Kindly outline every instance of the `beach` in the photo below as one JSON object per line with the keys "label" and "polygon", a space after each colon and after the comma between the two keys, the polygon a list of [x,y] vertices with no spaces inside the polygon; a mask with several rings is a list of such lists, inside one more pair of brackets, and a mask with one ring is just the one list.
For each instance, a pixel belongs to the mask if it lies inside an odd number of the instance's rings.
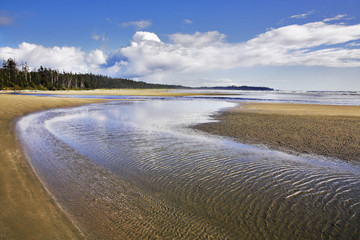
{"label": "beach", "polygon": [[23,155],[15,134],[15,125],[16,119],[29,113],[44,110],[51,108],[69,107],[102,101],[97,100],[66,98],[50,98],[27,96],[0,94],[0,133],[1,137],[0,141],[0,184],[0,239],[81,239],[82,235],[79,231],[57,205],[55,201],[43,186]]}
{"label": "beach", "polygon": [[[230,137],[243,143],[267,145],[269,148],[297,154],[301,153],[314,154],[337,158],[348,161],[360,161],[360,106],[343,106],[296,104],[242,103],[237,106],[214,114],[214,118],[220,121],[201,124],[194,127],[197,129],[218,135]],[[68,98],[46,97],[19,95],[0,94],[0,132],[1,136],[0,161],[0,239],[81,239],[85,237],[60,207],[54,198],[46,189],[22,152],[15,133],[15,125],[17,118],[30,113],[53,108],[64,108],[105,101],[100,99]],[[182,94],[164,90],[125,90],[110,92],[115,95],[136,95],[159,96],[177,96]],[[105,94],[103,90],[93,92],[97,95]],[[78,94],[77,90],[70,94]]]}
{"label": "beach", "polygon": [[348,161],[360,161],[360,106],[320,105],[300,104],[260,103],[244,103],[234,108],[228,109],[214,116],[219,122],[206,123],[195,126],[194,128],[214,134],[230,137],[243,143],[252,144],[260,144],[265,145],[270,148],[297,154],[301,153],[308,154],[313,154],[336,158]]}
{"label": "beach", "polygon": [[[68,98],[44,97],[18,95],[0,94],[0,135],[2,136],[0,140],[0,176],[1,180],[0,193],[0,239],[81,239],[82,235],[58,206],[55,201],[46,190],[38,178],[21,151],[21,148],[16,138],[15,129],[15,123],[17,118],[27,114],[52,108],[61,108],[72,107],[91,103],[104,102],[100,99]],[[24,91],[28,93],[59,94],[96,95],[117,95],[150,96],[183,96],[183,93],[177,93],[171,90],[148,90],[100,90],[78,91]]]}
{"label": "beach", "polygon": [[[99,102],[103,102],[105,100],[97,99],[71,98],[44,97],[21,95],[0,94],[0,165],[0,239],[82,239],[82,235],[56,203],[52,196],[49,194],[32,169],[22,152],[15,133],[15,124],[17,119],[24,115],[35,112],[53,108],[64,108]],[[40,92],[45,94],[108,95],[175,96],[183,96],[183,93],[176,93],[170,90],[94,90],[90,91],[46,91]],[[29,93],[35,93],[31,91],[26,91]]]}

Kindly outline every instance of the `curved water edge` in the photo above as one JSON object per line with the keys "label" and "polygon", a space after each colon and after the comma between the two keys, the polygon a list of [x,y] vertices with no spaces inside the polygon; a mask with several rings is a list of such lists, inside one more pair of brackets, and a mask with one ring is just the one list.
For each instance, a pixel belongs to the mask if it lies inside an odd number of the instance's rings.
{"label": "curved water edge", "polygon": [[232,104],[219,101],[169,101],[149,100],[140,102],[115,102],[89,105],[70,109],[51,110],[24,116],[17,124],[17,132],[32,165],[41,179],[60,205],[73,219],[89,238],[227,238],[234,239],[265,238],[269,239],[286,238],[331,238],[353,239],[360,237],[360,166],[313,156],[297,156],[237,143],[225,138],[218,137],[188,129],[191,124],[212,120],[209,115],[220,108],[233,106]]}

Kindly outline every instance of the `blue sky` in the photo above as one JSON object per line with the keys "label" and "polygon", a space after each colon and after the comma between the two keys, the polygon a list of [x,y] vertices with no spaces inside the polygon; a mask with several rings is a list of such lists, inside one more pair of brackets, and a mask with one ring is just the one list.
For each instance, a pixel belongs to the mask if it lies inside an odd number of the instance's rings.
{"label": "blue sky", "polygon": [[285,90],[360,90],[360,2],[355,0],[329,1],[293,1],[289,0],[265,1],[214,1],[170,1],[77,1],[12,1],[2,1],[0,8],[0,59],[12,57],[18,62],[27,62],[31,68],[36,69],[41,65],[65,71],[94,73],[159,83],[180,84],[190,86],[241,85],[267,86]]}

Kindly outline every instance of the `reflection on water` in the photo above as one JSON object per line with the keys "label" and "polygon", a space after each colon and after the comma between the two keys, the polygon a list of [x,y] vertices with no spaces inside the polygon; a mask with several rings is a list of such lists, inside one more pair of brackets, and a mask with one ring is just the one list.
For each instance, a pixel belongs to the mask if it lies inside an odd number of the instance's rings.
{"label": "reflection on water", "polygon": [[147,101],[142,102],[121,102],[93,105],[72,109],[48,111],[24,117],[18,124],[18,132],[29,159],[43,181],[65,211],[69,213],[88,238],[115,238],[182,238],[247,239],[251,238],[286,239],[301,238],[308,239],[331,238],[354,239],[360,237],[360,167],[316,157],[309,159],[236,143],[228,140],[194,131],[186,127],[197,122],[209,121],[209,113],[223,107],[228,107],[232,104],[216,101]]}

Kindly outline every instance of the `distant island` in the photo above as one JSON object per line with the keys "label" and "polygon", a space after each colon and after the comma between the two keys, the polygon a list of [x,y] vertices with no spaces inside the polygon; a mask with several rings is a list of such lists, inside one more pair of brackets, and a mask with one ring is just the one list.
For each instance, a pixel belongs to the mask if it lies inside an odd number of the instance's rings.
{"label": "distant island", "polygon": [[195,89],[218,90],[234,90],[269,91],[273,91],[274,89],[266,87],[240,86],[228,86],[206,87],[193,88],[180,85],[158,84],[147,83],[142,81],[135,81],[130,79],[118,78],[113,78],[106,76],[87,73],[86,74],[78,73],[59,72],[59,70],[55,70],[41,66],[38,70],[30,71],[26,63],[23,63],[20,70],[14,59],[9,58],[8,60],[3,60],[3,66],[0,70],[0,90],[22,90],[26,89],[31,90],[75,90],[106,89],[177,89]]}

